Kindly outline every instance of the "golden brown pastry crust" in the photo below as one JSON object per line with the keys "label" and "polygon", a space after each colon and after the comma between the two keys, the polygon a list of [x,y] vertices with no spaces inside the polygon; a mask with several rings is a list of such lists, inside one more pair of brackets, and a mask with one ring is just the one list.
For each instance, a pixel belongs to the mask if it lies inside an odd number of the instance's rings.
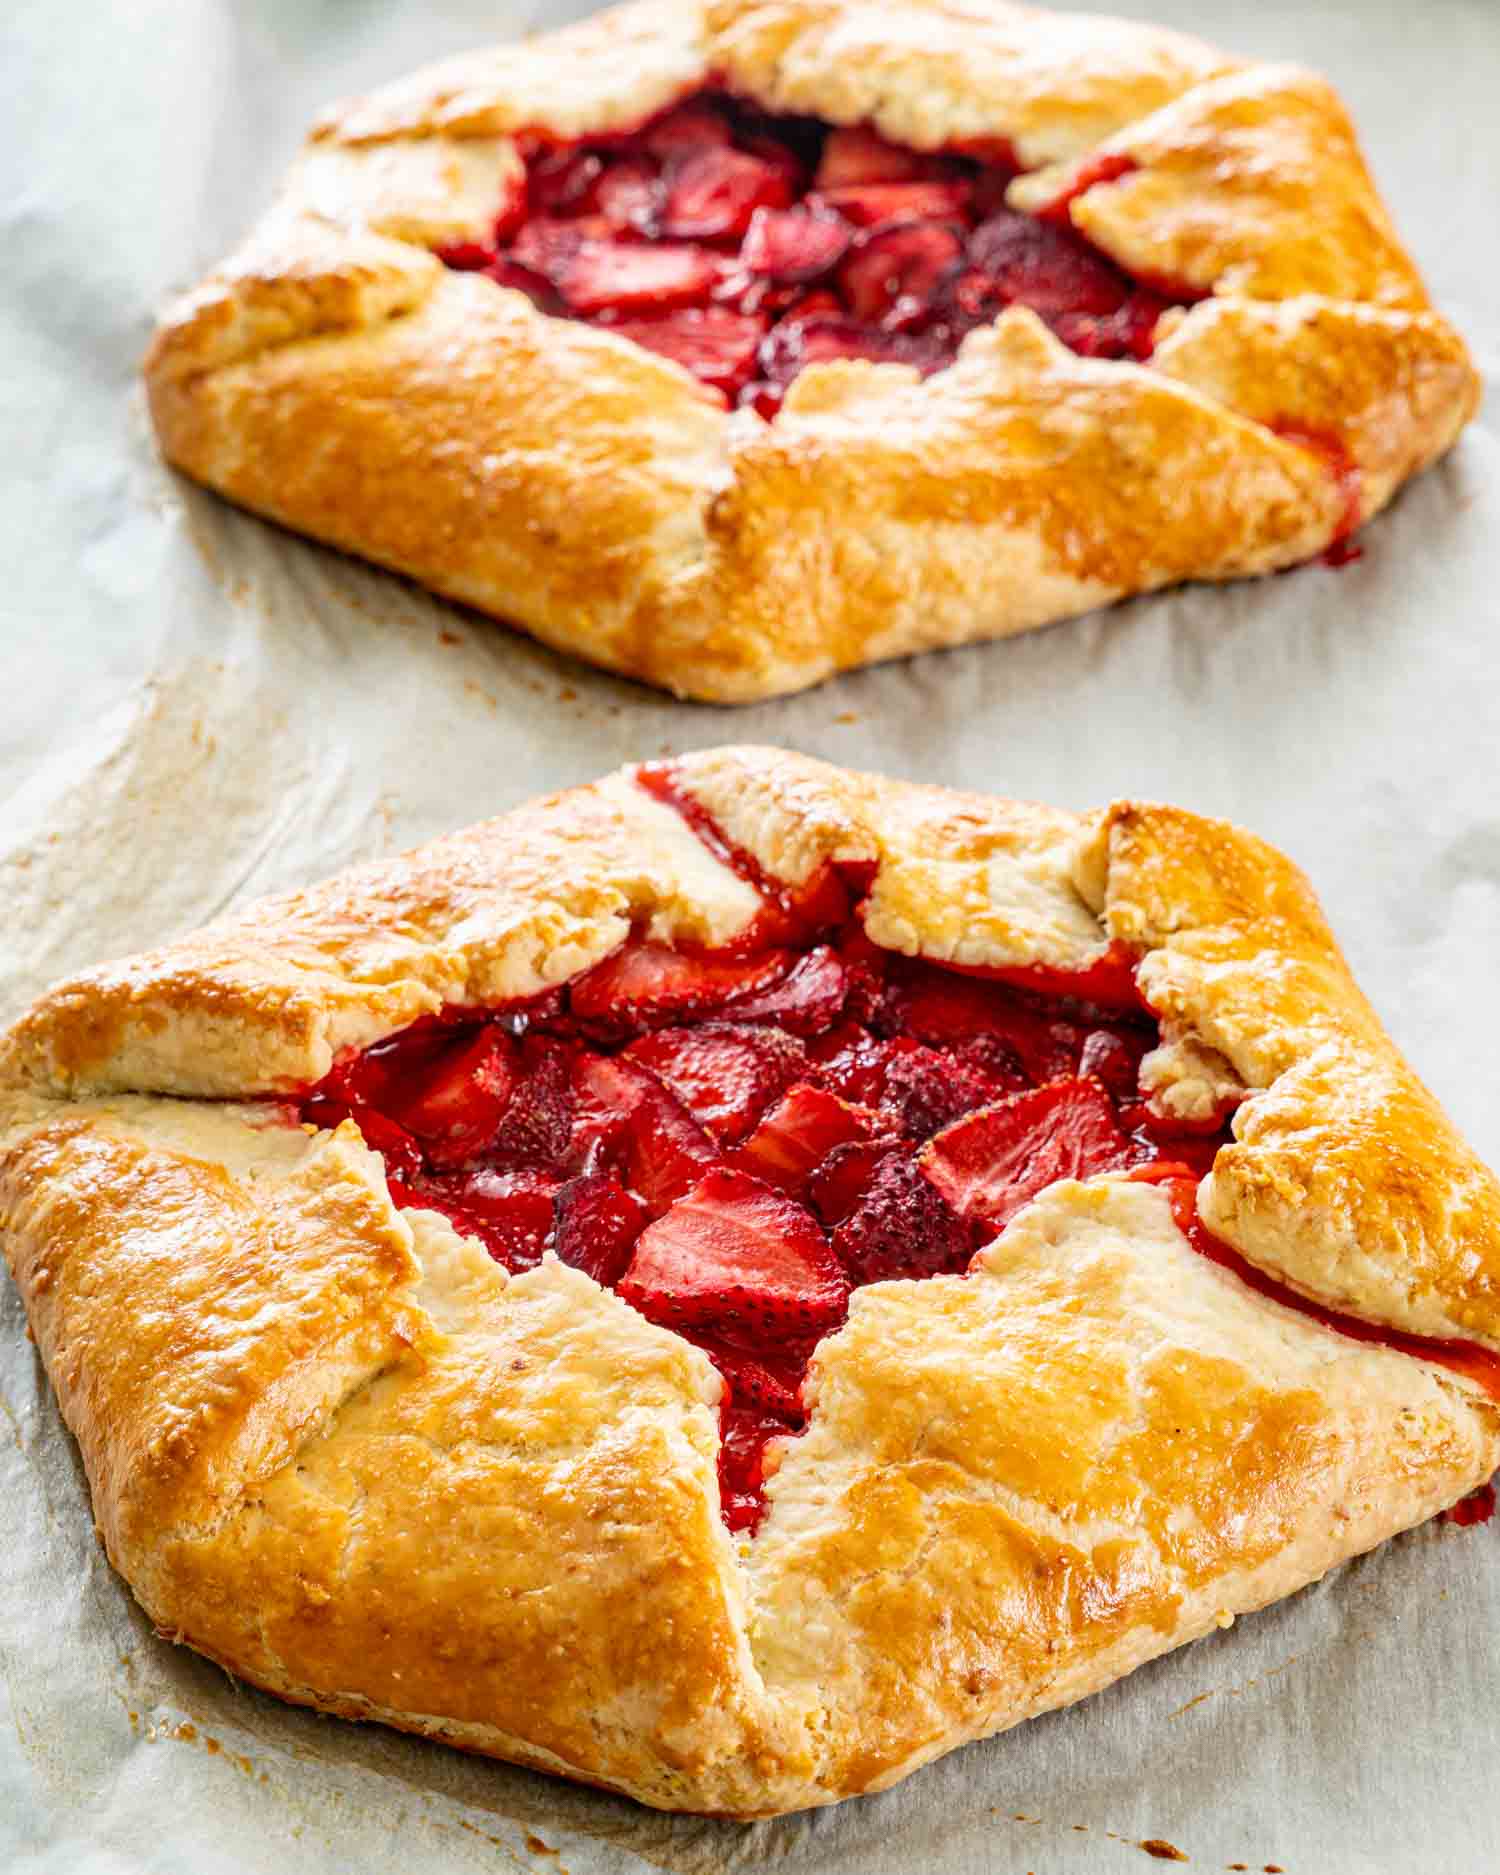
{"label": "golden brown pastry crust", "polygon": [[[760,1816],[883,1787],[942,1751],[1088,1693],[1153,1656],[1286,1592],[1470,1491],[1500,1461],[1500,1410],[1472,1383],[1408,1354],[1348,1340],[1260,1296],[1187,1246],[1161,1190],[1115,1177],[1053,1186],[1008,1227],[970,1277],[871,1285],[814,1358],[810,1430],[784,1445],[757,1535],[731,1538],[717,1514],[717,1375],[698,1351],[555,1259],[513,1278],[434,1213],[395,1210],[379,1162],[348,1122],[332,1135],[298,1128],[273,1096],[321,1075],[336,1047],[372,1041],[447,1000],[498,1001],[577,973],[638,924],[660,935],[726,941],[756,914],[750,889],[627,774],[560,795],[58,986],[0,1044],[0,1230],[65,1417],[80,1441],[108,1554],[162,1629],[282,1696],[616,1788],[658,1806]],[[1381,1322],[1500,1344],[1500,1192],[1383,1035],[1295,868],[1248,834],[1174,809],[1121,803],[1090,817],[855,774],[784,752],[744,747],[686,757],[683,784],[775,876],[799,884],[828,856],[878,862],[866,923],[881,944],[959,962],[1083,968],[1116,941],[1134,948],[1164,1035],[1151,1067],[1160,1098],[1191,1103],[1206,1085],[1249,1091],[1198,1204],[1215,1231],[1302,1290]]]}
{"label": "golden brown pastry crust", "polygon": [[[1345,449],[1362,472],[1361,518],[1450,445],[1475,407],[1478,383],[1461,340],[1433,310],[1376,194],[1341,103],[1324,81],[1291,68],[1247,66],[1184,36],[1137,23],[973,0],[641,0],[549,37],[452,59],[325,116],[272,212],[238,253],[168,314],[146,362],[152,412],[165,454],[179,467],[251,509],[398,570],[596,663],[695,698],[735,703],[789,692],[856,666],[930,647],[1005,635],[1182,579],[1260,574],[1315,555],[1349,519],[1326,449]],[[1132,173],[1082,189],[1068,210],[1076,226],[1138,276],[1182,280],[1211,296],[1180,313],[1150,368],[1077,358],[1022,308],[969,337],[955,366],[922,384],[908,368],[842,361],[805,370],[774,423],[709,405],[685,371],[601,329],[547,317],[487,278],[450,273],[427,250],[485,232],[526,128],[567,136],[632,125],[713,75],[766,106],[863,123],[919,149],[1003,137],[1032,171],[1012,185],[1018,207],[1050,201],[1100,155],[1130,158]]]}

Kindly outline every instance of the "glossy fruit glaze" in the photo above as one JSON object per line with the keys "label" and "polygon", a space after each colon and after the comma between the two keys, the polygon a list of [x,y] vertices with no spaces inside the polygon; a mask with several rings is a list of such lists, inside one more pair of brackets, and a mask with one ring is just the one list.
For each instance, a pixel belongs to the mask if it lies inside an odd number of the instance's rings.
{"label": "glossy fruit glaze", "polygon": [[[526,176],[498,215],[491,242],[444,249],[442,259],[525,292],[547,313],[597,322],[687,367],[717,397],[773,415],[790,381],[809,363],[848,357],[907,363],[928,374],[952,362],[962,337],[1012,304],[1029,306],[1072,348],[1090,357],[1146,359],[1160,312],[1194,295],[1139,283],[1073,232],[1062,200],[1040,217],[1006,208],[1004,191],[1018,169],[1005,144],[929,155],[893,145],[867,128],[833,128],[812,117],[769,117],[722,93],[705,90],[629,133],[565,144],[535,136],[520,138]],[[1109,179],[1131,165],[1117,157],[1086,182]]]}
{"label": "glossy fruit glaze", "polygon": [[[1085,974],[966,972],[884,951],[868,941],[858,915],[873,869],[827,865],[799,889],[774,881],[683,794],[669,765],[638,770],[640,784],[682,813],[702,841],[760,892],[764,910],[734,947],[696,954],[635,938],[570,983],[505,1008],[449,1009],[341,1062],[301,1101],[300,1118],[327,1127],[352,1117],[384,1162],[395,1202],[440,1211],[514,1273],[534,1267],[549,1250],[706,1351],[725,1379],[719,1468],[723,1511],[731,1530],[753,1529],[761,1513],[769,1443],[806,1428],[803,1382],[817,1342],[844,1322],[852,1291],[869,1282],[959,1274],[1025,1204],[1056,1180],[1114,1171],[1165,1182],[1188,1241],[1253,1285],[1343,1331],[1407,1346],[1408,1339],[1347,1322],[1288,1294],[1211,1237],[1197,1220],[1191,1194],[1227,1134],[1228,1116],[1188,1132],[1151,1114],[1138,1092],[1140,1062],[1159,1035],[1135,991],[1131,959],[1113,949]],[[1462,1344],[1411,1344],[1408,1350],[1493,1380],[1500,1361]]]}

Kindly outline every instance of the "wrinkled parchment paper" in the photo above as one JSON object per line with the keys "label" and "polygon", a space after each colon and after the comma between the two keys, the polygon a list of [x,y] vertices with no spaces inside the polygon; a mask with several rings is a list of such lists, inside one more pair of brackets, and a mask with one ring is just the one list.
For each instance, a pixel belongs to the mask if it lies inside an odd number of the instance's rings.
{"label": "wrinkled parchment paper", "polygon": [[[0,274],[5,682],[0,700],[0,1013],[10,1014],[55,974],[180,931],[252,895],[301,882],[633,759],[731,738],[784,742],[837,761],[1081,806],[1130,791],[1246,821],[1305,863],[1384,1018],[1483,1153],[1500,1161],[1500,661],[1496,658],[1500,453],[1492,405],[1451,460],[1405,493],[1351,567],[1150,599],[1000,646],[950,653],[848,679],[787,703],[728,713],[688,707],[598,675],[231,510],[166,473],[153,457],[133,376],[155,304],[221,254],[259,209],[317,107],[428,58],[579,12],[488,0],[152,0],[117,9],[20,0],[3,25],[5,267]],[[1207,1869],[1478,1872],[1500,1866],[1500,1529],[1430,1524],[1226,1633],[1166,1658],[1082,1706],[950,1757],[884,1797],[752,1828],[675,1818],[405,1738],[284,1709],[154,1636],[93,1542],[84,1485],[8,1282],[0,1284],[0,1868],[87,1875],[514,1870],[580,1875],[775,1869],[789,1875],[1131,1875],[1154,1840]],[[1139,10],[1249,52],[1327,68],[1350,97],[1399,224],[1492,377],[1497,359],[1500,10],[1485,0],[1237,7],[1227,0],[1140,0]]]}

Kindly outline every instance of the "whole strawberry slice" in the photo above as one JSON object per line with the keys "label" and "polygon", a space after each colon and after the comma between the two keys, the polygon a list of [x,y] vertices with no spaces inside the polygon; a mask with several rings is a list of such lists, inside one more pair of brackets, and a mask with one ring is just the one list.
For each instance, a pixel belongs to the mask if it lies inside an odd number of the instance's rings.
{"label": "whole strawberry slice", "polygon": [[894,1151],[879,1161],[863,1194],[833,1232],[833,1251],[854,1285],[893,1279],[917,1279],[964,1270],[973,1254],[969,1231],[905,1151]]}
{"label": "whole strawberry slice", "polygon": [[856,1141],[869,1140],[881,1131],[881,1117],[867,1109],[853,1105],[822,1089],[804,1083],[791,1087],[749,1138],[739,1155],[740,1166],[790,1194],[801,1195],[811,1175],[838,1149]]}
{"label": "whole strawberry slice", "polygon": [[823,1333],[843,1320],[849,1287],[816,1221],[806,1210],[745,1173],[716,1167],[642,1234],[618,1293],[649,1318],[668,1326],[732,1335],[738,1343],[773,1351],[787,1342]]}
{"label": "whole strawberry slice", "polygon": [[557,1181],[535,1173],[498,1173],[485,1170],[423,1181],[410,1194],[411,1205],[441,1211],[459,1231],[483,1241],[491,1256],[516,1274],[540,1263],[553,1225],[554,1197]]}
{"label": "whole strawberry slice", "polygon": [[621,1059],[583,1053],[575,1061],[574,1084],[579,1106],[570,1156],[591,1171],[614,1163],[627,1184],[645,1200],[653,1214],[660,1215],[696,1183],[719,1153],[711,1138],[667,1088],[641,1067]]}
{"label": "whole strawberry slice", "polygon": [[785,976],[773,986],[735,999],[726,1010],[737,1022],[773,1023],[801,1035],[816,1035],[831,1027],[842,1011],[847,991],[847,976],[839,955],[828,946],[820,946],[802,956]]}
{"label": "whole strawberry slice", "polygon": [[585,316],[611,311],[626,313],[667,310],[706,303],[719,277],[722,263],[705,249],[685,244],[650,244],[584,239],[569,258],[558,262],[549,275],[570,311]]}
{"label": "whole strawberry slice", "polygon": [[728,147],[709,147],[685,156],[669,168],[660,223],[662,233],[676,240],[725,240],[743,235],[758,207],[784,208],[792,195],[785,172],[778,166]]}
{"label": "whole strawberry slice", "polygon": [[782,949],[766,950],[747,957],[690,954],[647,942],[628,942],[571,985],[570,1008],[576,1019],[602,1038],[610,1039],[718,1012],[736,997],[749,997],[765,991],[785,977],[793,962],[793,953]]}
{"label": "whole strawberry slice", "polygon": [[628,1265],[636,1241],[651,1216],[645,1202],[626,1189],[612,1173],[580,1176],[560,1186],[554,1195],[553,1247],[561,1261],[586,1273],[602,1285],[613,1288]]}
{"label": "whole strawberry slice", "polygon": [[644,1067],[667,1084],[700,1123],[725,1145],[735,1144],[750,1131],[770,1103],[805,1067],[805,1053],[798,1042],[777,1030],[725,1024],[661,1030],[633,1041],[619,1057]]}
{"label": "whole strawberry slice", "polygon": [[1082,1179],[1130,1165],[1135,1151],[1121,1130],[1107,1092],[1094,1080],[1070,1077],[1004,1099],[959,1120],[932,1138],[917,1159],[925,1177],[971,1225],[980,1241],[995,1234],[1046,1187],[1062,1179]]}
{"label": "whole strawberry slice", "polygon": [[863,234],[839,270],[839,286],[855,318],[891,330],[910,329],[933,310],[943,283],[961,265],[964,249],[964,231],[961,226],[934,220],[915,220],[882,225]]}
{"label": "whole strawberry slice", "polygon": [[489,1144],[500,1127],[518,1080],[515,1045],[501,1029],[484,1026],[466,1038],[452,1042],[412,1078],[394,1078],[381,1106],[386,1115],[419,1141],[428,1162],[437,1166],[456,1166],[473,1158]]}
{"label": "whole strawberry slice", "polygon": [[766,320],[720,306],[694,307],[658,318],[618,320],[608,329],[683,366],[702,382],[728,394],[737,391],[755,369],[759,345],[766,331]]}
{"label": "whole strawberry slice", "polygon": [[852,232],[846,222],[834,213],[814,213],[800,207],[787,210],[757,209],[750,223],[740,250],[740,263],[753,275],[787,285],[812,281],[835,267],[848,250]]}

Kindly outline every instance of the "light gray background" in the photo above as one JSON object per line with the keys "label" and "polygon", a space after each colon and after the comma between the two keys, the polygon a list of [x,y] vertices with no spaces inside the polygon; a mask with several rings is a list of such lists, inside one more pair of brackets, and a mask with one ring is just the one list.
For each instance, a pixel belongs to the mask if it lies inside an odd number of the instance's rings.
{"label": "light gray background", "polygon": [[[1124,792],[1158,795],[1249,823],[1305,863],[1384,1018],[1484,1154],[1500,1161],[1500,834],[1495,574],[1500,467],[1492,404],[1452,458],[1367,531],[1359,564],[1153,599],[1019,640],[863,674],[785,704],[726,713],[680,705],[600,676],[243,516],[174,480],[153,460],[133,375],[157,303],[216,259],[259,210],[318,106],[433,56],[582,10],[460,0],[165,0],[110,9],[37,0],[8,9],[0,65],[4,237],[0,292],[5,680],[0,695],[0,1004],[12,1010],[51,975],[174,932],[244,898],[491,812],[625,760],[731,738],[784,742],[839,761],[1081,806]],[[290,1712],[155,1638],[91,1542],[82,1477],[5,1283],[0,1309],[0,1867],[29,1871],[499,1871],[787,1870],[789,1875],[1074,1875],[1145,1869],[1141,1837],[1168,1838],[1200,1868],[1279,1863],[1290,1875],[1487,1870],[1500,1862],[1493,1793],[1500,1764],[1500,1530],[1429,1525],[1229,1633],[1168,1658],[1078,1709],[953,1756],[885,1797],[753,1829],[677,1819],[395,1736]],[[1253,54],[1299,59],[1330,71],[1353,105],[1397,221],[1492,379],[1497,363],[1500,9],[1481,0],[1235,7],[1230,0],[1149,0],[1138,9]]]}

